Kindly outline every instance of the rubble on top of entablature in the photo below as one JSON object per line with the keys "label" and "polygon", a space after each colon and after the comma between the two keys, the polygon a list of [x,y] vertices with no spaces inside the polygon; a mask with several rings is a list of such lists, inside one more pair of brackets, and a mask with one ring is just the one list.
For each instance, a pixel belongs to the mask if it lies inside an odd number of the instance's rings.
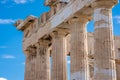
{"label": "rubble on top of entablature", "polygon": [[19,20],[13,25],[16,26],[17,26],[23,22],[23,20]]}
{"label": "rubble on top of entablature", "polygon": [[36,20],[38,18],[32,15],[28,16],[23,22],[22,20],[18,20],[14,25],[18,26],[17,27],[17,29],[24,31],[25,28],[26,30],[26,27],[29,27],[27,26]]}
{"label": "rubble on top of entablature", "polygon": [[21,28],[24,32],[24,38],[28,38],[29,37],[38,30],[38,21],[37,17],[31,15],[29,16],[28,16],[26,20],[21,24],[19,26],[23,27]]}
{"label": "rubble on top of entablature", "polygon": [[59,3],[69,3],[71,1],[69,0],[45,0],[45,6],[51,6],[55,5]]}

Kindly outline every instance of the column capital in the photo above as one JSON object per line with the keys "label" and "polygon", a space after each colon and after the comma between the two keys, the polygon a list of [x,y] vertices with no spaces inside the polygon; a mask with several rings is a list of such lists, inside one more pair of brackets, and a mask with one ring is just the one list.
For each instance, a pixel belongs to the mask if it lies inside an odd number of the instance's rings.
{"label": "column capital", "polygon": [[30,50],[25,50],[24,52],[26,56],[27,61],[29,62],[31,60],[32,54]]}
{"label": "column capital", "polygon": [[114,5],[118,3],[118,0],[97,0],[99,1],[94,1],[96,2],[92,3],[92,7],[95,8],[112,8]]}
{"label": "column capital", "polygon": [[79,14],[81,15],[79,15],[78,13],[79,17],[74,17],[72,18],[68,21],[71,25],[72,24],[76,22],[81,23],[79,22],[84,23],[88,23],[86,22],[90,21],[90,16],[84,15]]}
{"label": "column capital", "polygon": [[36,56],[36,48],[34,47],[29,47],[28,50],[24,51],[26,55],[26,57]]}
{"label": "column capital", "polygon": [[59,31],[55,31],[50,34],[52,38],[63,37],[65,37],[66,33],[63,29],[63,31],[61,30],[57,30]]}
{"label": "column capital", "polygon": [[25,53],[26,57],[29,57],[30,56],[30,52],[31,51],[27,50],[22,51]]}
{"label": "column capital", "polygon": [[45,46],[47,47],[50,42],[51,41],[45,40],[39,40],[35,45],[36,47]]}

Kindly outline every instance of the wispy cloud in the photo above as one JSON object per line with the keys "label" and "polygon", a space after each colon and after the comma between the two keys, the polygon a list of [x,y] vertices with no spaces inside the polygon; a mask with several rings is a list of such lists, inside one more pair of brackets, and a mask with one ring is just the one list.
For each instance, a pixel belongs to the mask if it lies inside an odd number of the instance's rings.
{"label": "wispy cloud", "polygon": [[30,2],[34,2],[36,0],[1,0],[0,3],[3,4],[11,3],[20,4],[24,4]]}
{"label": "wispy cloud", "polygon": [[114,16],[114,20],[115,19],[118,21],[116,22],[120,24],[120,15],[118,16]]}
{"label": "wispy cloud", "polygon": [[7,0],[1,0],[0,3],[3,4],[7,3]]}
{"label": "wispy cloud", "polygon": [[15,19],[0,19],[0,24],[10,24],[15,22],[17,20]]}
{"label": "wispy cloud", "polygon": [[0,46],[0,49],[4,49],[8,47],[6,46]]}
{"label": "wispy cloud", "polygon": [[116,16],[113,18],[120,19],[120,16]]}
{"label": "wispy cloud", "polygon": [[25,65],[25,62],[21,63],[24,65]]}
{"label": "wispy cloud", "polygon": [[28,2],[33,2],[35,0],[15,0],[13,1],[17,4],[24,4]]}
{"label": "wispy cloud", "polygon": [[9,80],[3,77],[0,77],[0,80]]}
{"label": "wispy cloud", "polygon": [[2,55],[2,58],[5,59],[15,59],[16,57],[12,55]]}
{"label": "wispy cloud", "polygon": [[120,24],[120,20],[119,20],[116,22]]}

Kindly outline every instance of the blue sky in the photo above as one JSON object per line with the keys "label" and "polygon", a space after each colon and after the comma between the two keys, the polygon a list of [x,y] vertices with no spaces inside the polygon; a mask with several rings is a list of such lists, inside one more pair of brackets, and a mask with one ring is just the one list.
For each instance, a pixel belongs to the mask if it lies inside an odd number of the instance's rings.
{"label": "blue sky", "polygon": [[[49,11],[49,7],[45,7],[44,4],[43,6],[44,0],[0,0],[0,80],[24,80],[24,66],[25,58],[24,54],[22,50],[22,41],[23,33],[20,31],[16,30],[16,29],[13,25],[14,22],[19,19],[24,19],[29,15],[31,14],[39,17],[43,12],[45,12]],[[118,4],[113,10],[113,17],[114,31],[114,35],[119,36],[120,36],[120,4]],[[88,30],[89,32],[93,32],[94,31],[93,22],[92,20],[88,25]],[[68,66],[70,69],[70,60],[68,57]]]}

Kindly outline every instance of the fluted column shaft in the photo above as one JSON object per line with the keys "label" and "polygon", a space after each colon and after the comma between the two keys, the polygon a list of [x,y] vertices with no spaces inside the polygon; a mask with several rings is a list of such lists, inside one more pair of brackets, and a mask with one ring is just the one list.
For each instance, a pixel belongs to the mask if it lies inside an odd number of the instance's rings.
{"label": "fluted column shaft", "polygon": [[116,60],[116,71],[117,79],[115,80],[120,80],[120,60]]}
{"label": "fluted column shaft", "polygon": [[35,78],[35,63],[36,53],[36,49],[32,48],[30,48],[29,51],[26,51],[26,62],[25,75],[25,80],[34,80]]}
{"label": "fluted column shaft", "polygon": [[29,74],[30,71],[29,66],[30,60],[30,56],[29,51],[24,52],[26,53],[26,57],[25,68],[25,76],[24,80],[31,80],[29,79],[30,77],[29,76],[30,72]]}
{"label": "fluted column shaft", "polygon": [[94,36],[95,34],[95,59],[94,74],[94,80],[116,80],[116,74],[115,59],[114,41],[113,35],[113,31],[112,16],[112,7],[114,4],[115,3],[110,0],[102,1],[103,0],[99,1],[95,3],[94,4],[95,8],[94,13],[95,31]]}
{"label": "fluted column shaft", "polygon": [[53,34],[52,47],[52,75],[51,80],[67,80],[67,71],[66,64],[67,66],[66,61],[66,55],[65,51],[66,53],[65,49],[66,51],[65,44],[65,36],[64,32],[56,32]]}
{"label": "fluted column shaft", "polygon": [[30,61],[31,69],[31,80],[35,80],[36,74],[35,67],[36,63],[35,65],[36,55],[37,53],[36,48],[31,48],[30,52],[32,53],[31,56],[31,63]]}
{"label": "fluted column shaft", "polygon": [[71,28],[70,26],[71,34],[71,51],[70,55],[71,59],[71,80],[89,80],[89,70],[88,59],[88,55],[87,40],[87,33],[86,26],[88,19],[80,17],[82,18],[80,19],[72,19],[71,22]]}
{"label": "fluted column shaft", "polygon": [[50,80],[50,63],[49,65],[50,61],[50,57],[48,51],[48,41],[40,41],[38,45],[37,46],[37,50],[36,63],[36,67],[35,65],[36,69],[36,79],[34,80]]}

